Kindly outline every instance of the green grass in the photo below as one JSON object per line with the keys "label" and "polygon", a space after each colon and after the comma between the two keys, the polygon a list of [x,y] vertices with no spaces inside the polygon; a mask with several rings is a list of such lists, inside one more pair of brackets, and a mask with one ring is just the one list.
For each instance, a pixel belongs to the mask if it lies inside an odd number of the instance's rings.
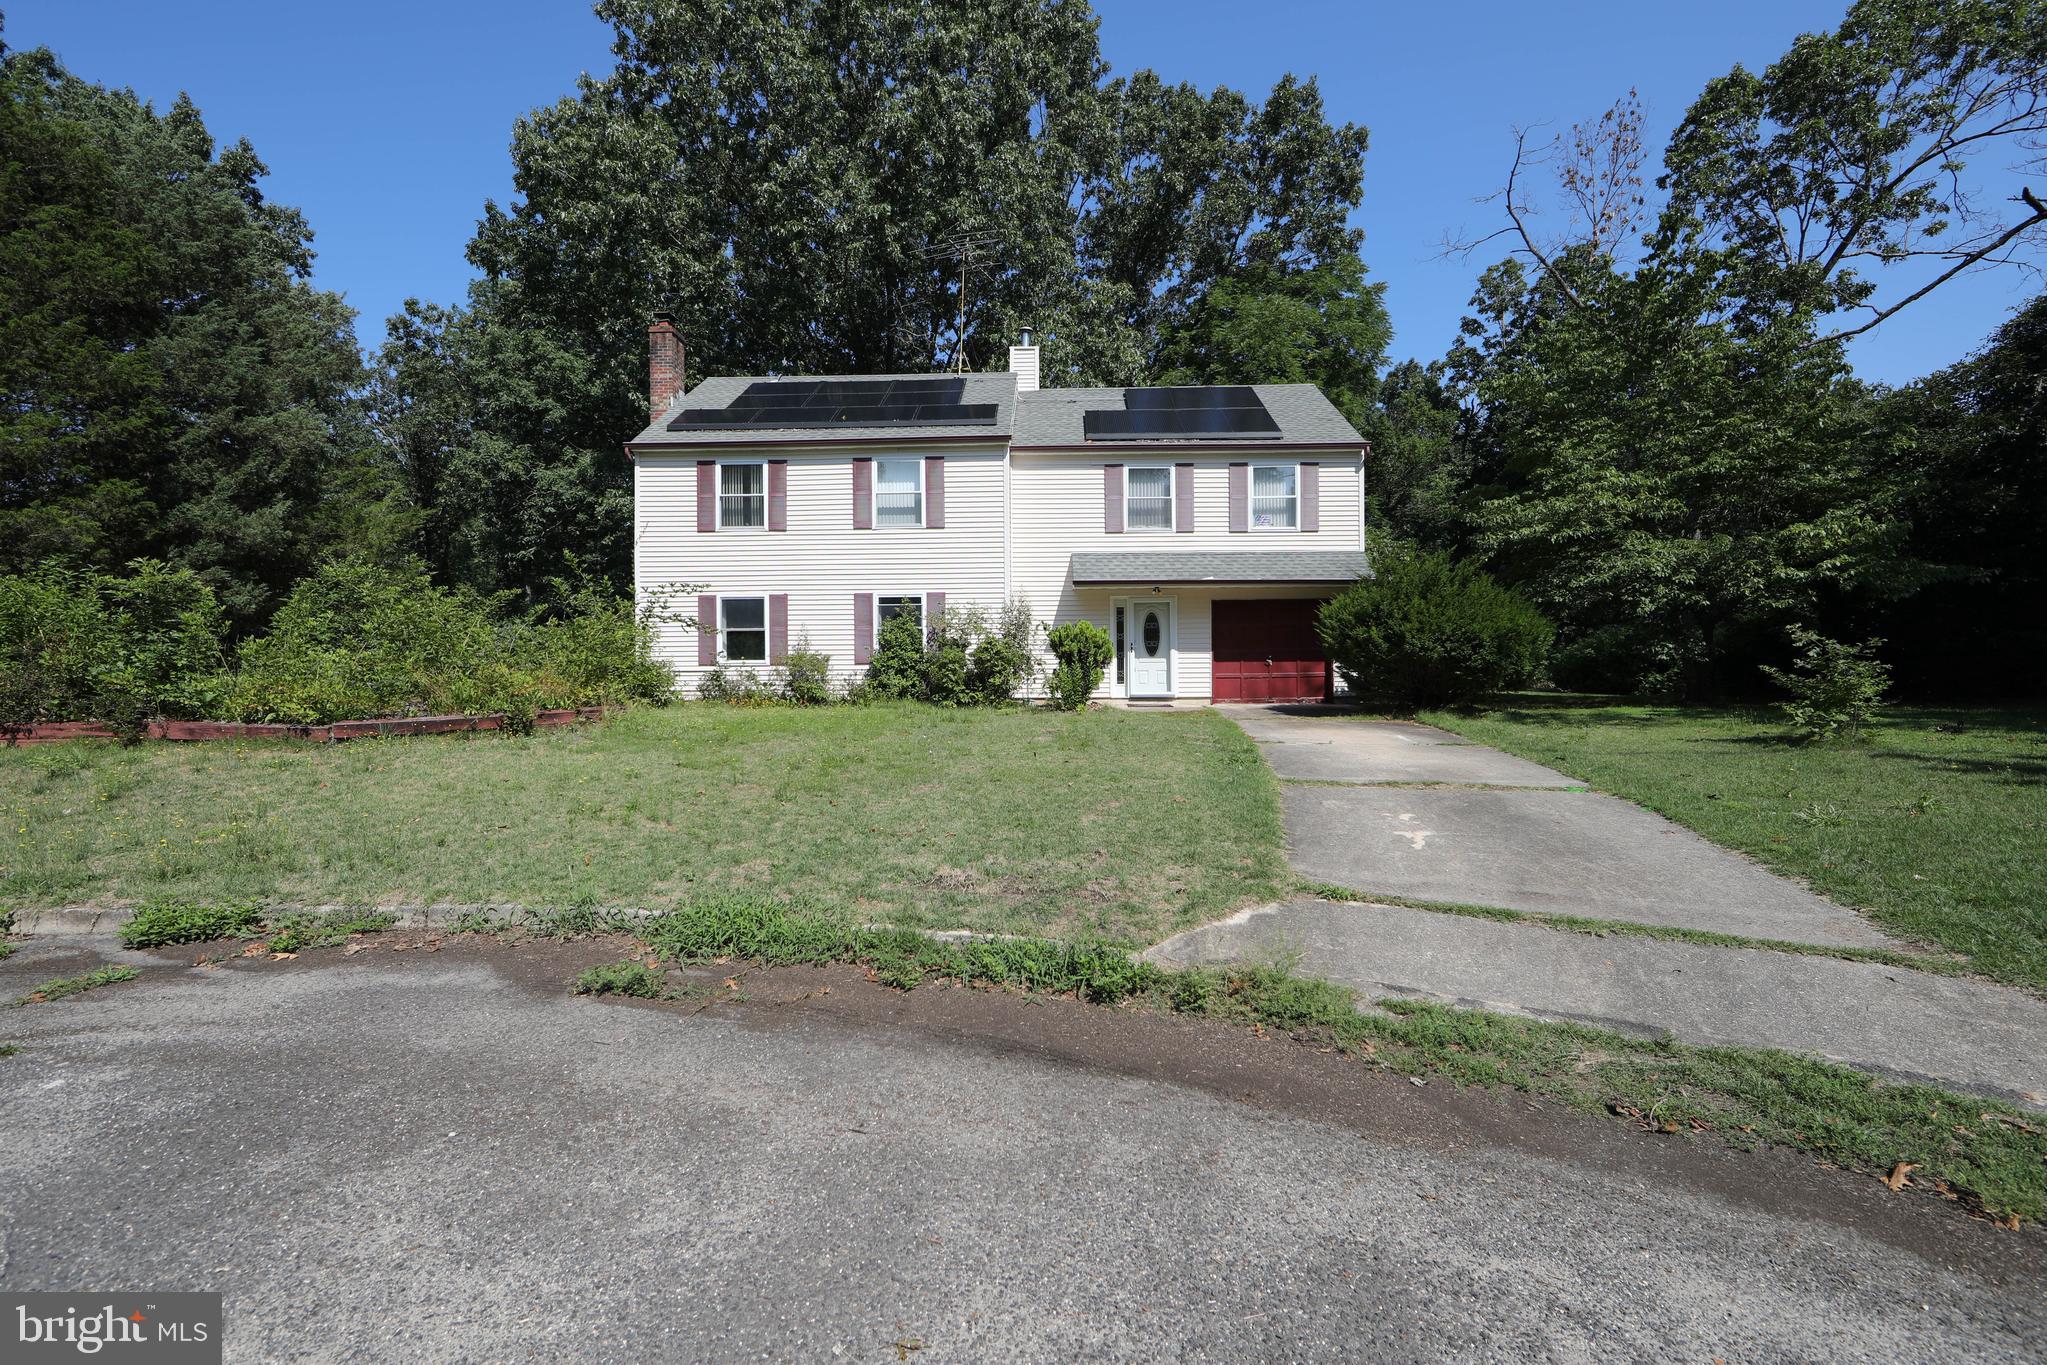
{"label": "green grass", "polygon": [[125,947],[146,948],[251,935],[260,927],[260,908],[248,903],[219,905],[203,904],[167,897],[141,906],[117,933]]}
{"label": "green grass", "polygon": [[[2047,1216],[2047,1124],[2010,1106],[1921,1085],[1893,1084],[1842,1066],[1772,1050],[1654,1042],[1581,1025],[1532,1021],[1400,1000],[1381,1000],[1377,1011],[1360,1012],[1354,992],[1278,967],[1167,969],[1133,959],[1112,944],[1027,937],[944,942],[906,930],[864,928],[840,916],[741,900],[726,900],[689,907],[630,927],[658,954],[677,963],[740,959],[771,965],[850,963],[869,967],[880,982],[908,990],[934,978],[1072,995],[1097,1004],[1142,1007],[1292,1031],[1409,1076],[1439,1075],[1459,1083],[1508,1087],[1672,1134],[1713,1135],[1743,1148],[1766,1143],[1796,1148],[1832,1164],[1880,1176],[1906,1163],[1915,1176],[2000,1219]],[[660,975],[629,961],[633,982],[658,989]]]}
{"label": "green grass", "polygon": [[421,903],[669,906],[715,894],[802,895],[866,918],[907,925],[1096,935],[1145,942],[1278,893],[1285,881],[1276,786],[1248,737],[1212,712],[949,711],[905,704],[811,710],[693,705],[631,711],[604,724],[529,736],[445,736],[336,745],[74,743],[0,752],[0,905],[115,904],[174,898],[206,903]]}
{"label": "green grass", "polygon": [[2047,991],[2047,736],[2047,715],[2009,710],[1887,710],[1863,744],[1802,745],[1792,741],[1781,718],[1765,709],[1657,707],[1583,698],[1520,697],[1481,715],[1430,713],[1422,719],[1562,771],[1602,791],[1631,799],[1866,913],[1886,931],[1967,957],[1974,971],[2007,982]]}
{"label": "green grass", "polygon": [[637,998],[666,999],[670,992],[663,974],[643,962],[627,960],[590,967],[578,975],[573,985],[574,993],[596,995],[613,994]]}
{"label": "green grass", "polygon": [[108,966],[77,976],[51,979],[39,985],[15,1001],[16,1005],[53,1001],[108,985],[135,979],[140,975],[137,969],[124,966]]}

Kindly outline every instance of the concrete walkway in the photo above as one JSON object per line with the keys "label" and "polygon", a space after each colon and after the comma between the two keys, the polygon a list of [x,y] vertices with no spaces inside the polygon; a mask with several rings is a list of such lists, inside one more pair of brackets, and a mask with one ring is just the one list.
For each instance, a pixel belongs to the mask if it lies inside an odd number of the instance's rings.
{"label": "concrete walkway", "polygon": [[[1251,910],[1160,943],[1146,956],[1171,965],[1290,959],[1304,972],[1348,984],[1371,996],[1402,995],[1718,1044],[1772,1046],[2047,1108],[2047,1003],[2020,990],[1827,957],[1587,934],[1388,905],[1303,899]],[[1254,739],[1281,778],[1290,862],[1301,875],[1359,893],[1674,926],[1829,947],[1900,947],[1856,914],[1630,803],[1588,791],[1562,774],[1426,726],[1362,720],[1331,708],[1223,707]]]}

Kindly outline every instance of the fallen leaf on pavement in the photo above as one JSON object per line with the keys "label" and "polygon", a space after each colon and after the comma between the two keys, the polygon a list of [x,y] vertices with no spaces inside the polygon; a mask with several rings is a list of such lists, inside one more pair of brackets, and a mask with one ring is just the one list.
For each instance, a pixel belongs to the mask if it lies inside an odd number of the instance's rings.
{"label": "fallen leaf on pavement", "polygon": [[1889,1174],[1883,1178],[1883,1183],[1893,1191],[1901,1190],[1908,1182],[1909,1172],[1918,1169],[1918,1164],[1900,1161],[1894,1166]]}
{"label": "fallen leaf on pavement", "polygon": [[273,952],[269,954],[269,959],[274,961],[283,960],[294,960],[299,955],[294,952]]}

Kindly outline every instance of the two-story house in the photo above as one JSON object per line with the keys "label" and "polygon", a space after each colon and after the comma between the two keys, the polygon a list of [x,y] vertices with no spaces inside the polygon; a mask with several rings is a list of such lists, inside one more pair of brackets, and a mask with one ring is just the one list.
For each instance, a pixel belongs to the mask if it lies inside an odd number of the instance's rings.
{"label": "two-story house", "polygon": [[947,607],[1027,598],[1047,626],[1087,618],[1111,633],[1118,651],[1098,696],[1135,701],[1292,700],[1325,698],[1334,684],[1313,626],[1316,605],[1365,572],[1363,439],[1313,385],[1041,389],[1038,351],[1027,332],[1004,373],[710,378],[683,394],[681,344],[668,317],[659,314],[650,331],[650,425],[626,445],[635,467],[635,579],[642,602],[692,585],[696,628],[661,627],[656,646],[688,690],[717,663],[771,670],[799,640],[827,653],[842,681],[864,670],[882,622],[902,612],[928,623]]}

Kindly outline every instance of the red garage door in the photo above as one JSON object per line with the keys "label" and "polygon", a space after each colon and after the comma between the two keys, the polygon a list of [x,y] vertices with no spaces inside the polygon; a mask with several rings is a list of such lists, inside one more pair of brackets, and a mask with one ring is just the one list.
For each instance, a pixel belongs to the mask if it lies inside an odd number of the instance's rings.
{"label": "red garage door", "polygon": [[1330,694],[1330,670],[1315,628],[1318,600],[1217,601],[1213,603],[1213,700],[1253,702],[1325,700]]}

